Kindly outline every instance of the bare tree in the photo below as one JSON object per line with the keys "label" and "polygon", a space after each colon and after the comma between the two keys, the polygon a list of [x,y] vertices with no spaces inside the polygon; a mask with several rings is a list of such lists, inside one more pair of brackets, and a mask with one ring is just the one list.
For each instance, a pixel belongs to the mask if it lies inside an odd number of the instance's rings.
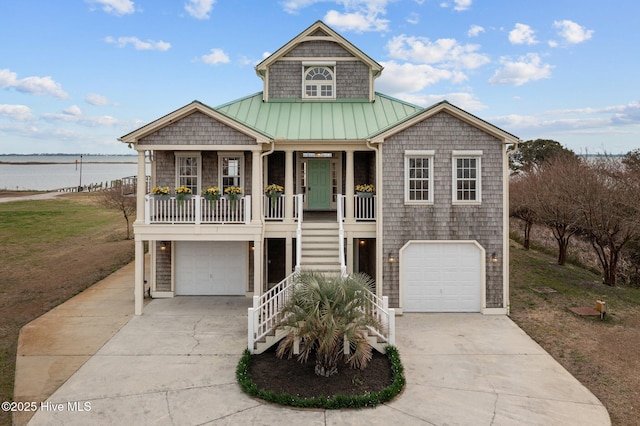
{"label": "bare tree", "polygon": [[120,187],[113,187],[96,193],[99,204],[107,208],[118,210],[122,213],[126,222],[127,234],[127,239],[131,239],[131,221],[136,217],[136,196],[124,195]]}
{"label": "bare tree", "polygon": [[582,190],[577,194],[576,201],[581,213],[582,227],[584,234],[589,240],[597,255],[603,270],[605,285],[616,286],[617,269],[621,251],[628,242],[638,237],[640,229],[640,210],[638,203],[640,196],[640,186],[635,176],[624,169],[623,164],[619,161],[609,157],[593,161],[581,176],[581,182]]}
{"label": "bare tree", "polygon": [[533,198],[529,189],[527,176],[521,175],[516,175],[511,177],[509,189],[509,213],[510,217],[514,217],[521,220],[524,225],[524,235],[523,246],[527,251],[530,247],[530,238],[532,226],[536,222],[537,218],[536,213],[533,207]]}
{"label": "bare tree", "polygon": [[531,171],[527,177],[528,185],[532,200],[532,208],[536,213],[538,221],[551,229],[558,246],[558,265],[566,264],[567,251],[571,237],[580,231],[581,215],[575,201],[575,194],[580,191],[582,171],[586,166],[584,162],[578,158],[564,155],[551,158],[536,169]]}

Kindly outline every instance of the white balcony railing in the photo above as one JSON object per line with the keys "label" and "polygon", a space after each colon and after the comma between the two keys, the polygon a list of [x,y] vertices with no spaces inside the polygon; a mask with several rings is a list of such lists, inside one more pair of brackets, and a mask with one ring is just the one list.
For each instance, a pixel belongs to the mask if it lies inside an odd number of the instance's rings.
{"label": "white balcony railing", "polygon": [[354,218],[358,221],[376,221],[376,195],[372,194],[369,196],[364,196],[356,194],[354,196]]}
{"label": "white balcony railing", "polygon": [[263,204],[264,220],[283,220],[285,217],[285,194],[280,194],[275,196],[271,196],[263,195]]}
{"label": "white balcony railing", "polygon": [[150,224],[249,224],[251,220],[251,196],[243,196],[236,200],[230,200],[224,197],[217,200],[208,200],[200,196],[192,196],[179,201],[175,196],[167,197],[158,197],[148,194],[145,198],[145,223]]}

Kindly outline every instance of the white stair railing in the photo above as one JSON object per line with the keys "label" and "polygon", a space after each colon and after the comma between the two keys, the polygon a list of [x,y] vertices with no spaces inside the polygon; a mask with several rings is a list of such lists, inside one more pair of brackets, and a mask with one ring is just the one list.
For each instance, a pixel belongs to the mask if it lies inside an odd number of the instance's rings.
{"label": "white stair railing", "polygon": [[289,297],[291,288],[295,285],[295,278],[298,273],[293,273],[276,285],[262,295],[253,297],[253,306],[248,309],[248,347],[250,352],[253,353],[255,349],[255,343],[263,338],[273,330],[281,318],[281,312]]}
{"label": "white stair railing", "polygon": [[347,275],[347,270],[345,261],[344,232],[344,212],[343,207],[345,199],[345,195],[337,194],[336,203],[337,201],[337,218],[339,229],[338,235],[339,241],[339,261],[341,270],[341,274],[343,277]]}
{"label": "white stair railing", "polygon": [[297,221],[296,238],[296,259],[295,272],[300,272],[301,267],[302,251],[302,233],[303,211],[303,206],[304,198],[303,194],[297,194],[295,199],[296,203],[296,216]]}
{"label": "white stair railing", "polygon": [[381,329],[370,328],[370,331],[387,344],[390,345],[395,345],[395,309],[388,306],[388,296],[379,297],[371,291],[367,291],[367,295],[366,295],[368,303],[366,308],[369,314],[373,315],[381,325]]}

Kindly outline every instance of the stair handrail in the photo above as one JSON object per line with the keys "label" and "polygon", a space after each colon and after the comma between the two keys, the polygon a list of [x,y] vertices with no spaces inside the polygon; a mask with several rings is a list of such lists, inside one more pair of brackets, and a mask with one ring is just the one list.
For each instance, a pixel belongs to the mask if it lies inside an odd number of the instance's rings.
{"label": "stair handrail", "polygon": [[299,273],[301,269],[302,245],[302,233],[303,211],[303,203],[304,201],[303,194],[296,194],[296,211],[297,218],[296,241],[296,259],[295,272]]}
{"label": "stair handrail", "polygon": [[281,312],[290,295],[290,291],[295,284],[298,273],[294,272],[266,292],[260,296],[253,296],[253,306],[248,308],[248,348],[251,353],[254,351],[255,343],[267,335],[274,329],[281,318]]}
{"label": "stair handrail", "polygon": [[366,289],[366,298],[369,303],[366,309],[370,310],[370,314],[374,316],[383,328],[380,330],[370,327],[370,331],[377,335],[380,338],[389,345],[395,345],[395,309],[388,306],[388,297],[386,296],[380,297],[371,291]]}
{"label": "stair handrail", "polygon": [[337,220],[339,228],[338,236],[339,238],[339,259],[341,274],[343,277],[347,276],[347,270],[345,261],[344,232],[344,213],[343,208],[344,202],[346,197],[341,194],[337,194],[336,203],[337,201]]}

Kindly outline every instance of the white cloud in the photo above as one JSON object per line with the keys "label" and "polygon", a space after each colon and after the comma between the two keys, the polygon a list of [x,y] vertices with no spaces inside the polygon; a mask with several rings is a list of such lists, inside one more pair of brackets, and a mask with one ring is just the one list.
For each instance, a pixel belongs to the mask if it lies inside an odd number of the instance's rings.
{"label": "white cloud", "polygon": [[570,20],[564,20],[560,21],[554,21],[554,27],[560,30],[558,33],[564,40],[566,43],[573,44],[578,44],[583,42],[591,38],[594,32],[593,30],[588,30],[584,27]]}
{"label": "white cloud", "polygon": [[364,13],[360,12],[342,13],[331,9],[324,17],[324,22],[340,31],[354,31],[360,33],[370,31],[388,31],[389,20],[378,18],[378,13]]}
{"label": "white cloud", "polygon": [[294,14],[298,12],[299,10],[317,3],[328,1],[334,1],[332,0],[288,0],[281,3],[285,11],[288,13]]}
{"label": "white cloud", "polygon": [[494,84],[511,84],[519,86],[529,82],[547,78],[550,78],[553,66],[543,63],[539,55],[532,53],[519,58],[519,60],[514,62],[510,61],[506,58],[501,58],[502,68],[498,69],[493,76],[489,79],[489,83]]}
{"label": "white cloud", "polygon": [[429,86],[444,80],[448,80],[456,82],[464,81],[467,78],[461,73],[442,69],[438,69],[430,65],[424,64],[419,65],[408,63],[399,64],[394,61],[381,63],[385,69],[381,76],[376,81],[378,90],[399,97],[404,93],[418,92]]}
{"label": "white cloud", "polygon": [[432,94],[398,94],[397,98],[416,105],[427,107],[446,100],[452,104],[467,111],[480,111],[485,109],[488,107],[470,93],[460,92],[454,92],[456,93],[440,94],[442,95]]}
{"label": "white cloud", "polygon": [[[472,3],[472,0],[453,0],[453,9],[457,11],[463,11],[467,10],[471,7]],[[448,2],[448,1],[444,1],[440,3],[440,7],[445,8],[451,7],[451,3]]]}
{"label": "white cloud", "polygon": [[535,32],[529,25],[518,23],[516,23],[515,28],[509,32],[509,41],[513,44],[522,44],[533,45],[539,42],[535,39]]}
{"label": "white cloud", "polygon": [[209,54],[201,56],[201,60],[205,63],[212,65],[216,65],[222,63],[226,63],[230,62],[228,55],[221,49],[217,48],[213,48]]}
{"label": "white cloud", "polygon": [[0,87],[7,88],[13,88],[18,91],[25,93],[36,95],[50,95],[62,99],[68,98],[68,94],[62,90],[61,85],[53,80],[50,76],[42,77],[35,77],[35,76],[18,79],[16,73],[11,71],[8,69],[0,69]]}
{"label": "white cloud", "polygon": [[420,21],[420,17],[417,13],[413,12],[409,14],[409,15],[406,19],[407,22],[413,25],[415,25],[419,23]]}
{"label": "white cloud", "polygon": [[476,25],[472,25],[468,31],[467,34],[468,37],[476,37],[480,35],[481,33],[485,32],[485,30],[482,26]]}
{"label": "white cloud", "polygon": [[285,11],[292,14],[296,14],[302,9],[313,5],[317,3],[326,2],[342,6],[345,11],[330,10],[326,13],[323,19],[325,23],[340,31],[354,31],[359,33],[373,31],[388,31],[389,27],[389,20],[379,17],[385,15],[388,3],[395,0],[287,0],[281,3]]}
{"label": "white cloud", "polygon": [[81,116],[82,114],[82,112],[80,108],[76,105],[72,105],[64,110],[63,113],[68,115],[75,116]]}
{"label": "white cloud", "polygon": [[470,44],[462,45],[454,39],[439,39],[433,42],[427,38],[402,35],[392,38],[387,45],[390,57],[397,59],[401,59],[413,62],[427,64],[440,64],[440,66],[467,69],[475,69],[490,62],[489,56],[476,52],[480,49],[479,45]]}
{"label": "white cloud", "polygon": [[61,112],[63,113],[46,113],[41,116],[45,121],[52,122],[56,122],[73,123],[90,127],[113,127],[121,124],[120,120],[110,116],[105,115],[101,116],[90,116],[84,115],[78,106],[72,105]]}
{"label": "white cloud", "polygon": [[216,1],[217,0],[188,0],[188,2],[185,6],[185,10],[193,17],[197,19],[209,19],[209,15]]}
{"label": "white cloud", "polygon": [[23,105],[18,105],[0,104],[0,116],[5,116],[12,120],[21,121],[30,121],[33,117],[31,109],[27,106]]}
{"label": "white cloud", "polygon": [[105,38],[105,42],[109,44],[113,44],[118,47],[123,48],[128,45],[132,45],[137,50],[149,50],[166,51],[172,47],[170,43],[162,41],[155,41],[151,40],[143,41],[135,37],[119,37],[116,39],[110,36]]}
{"label": "white cloud", "polygon": [[85,97],[85,101],[89,104],[95,106],[101,106],[110,105],[111,103],[108,98],[102,95],[94,93],[90,93]]}
{"label": "white cloud", "polygon": [[454,5],[454,10],[459,11],[464,11],[470,8],[472,3],[472,0],[454,0],[455,6]]}
{"label": "white cloud", "polygon": [[88,3],[96,3],[102,6],[102,10],[108,13],[113,15],[120,16],[134,13],[135,11],[134,3],[130,0],[84,0]]}

